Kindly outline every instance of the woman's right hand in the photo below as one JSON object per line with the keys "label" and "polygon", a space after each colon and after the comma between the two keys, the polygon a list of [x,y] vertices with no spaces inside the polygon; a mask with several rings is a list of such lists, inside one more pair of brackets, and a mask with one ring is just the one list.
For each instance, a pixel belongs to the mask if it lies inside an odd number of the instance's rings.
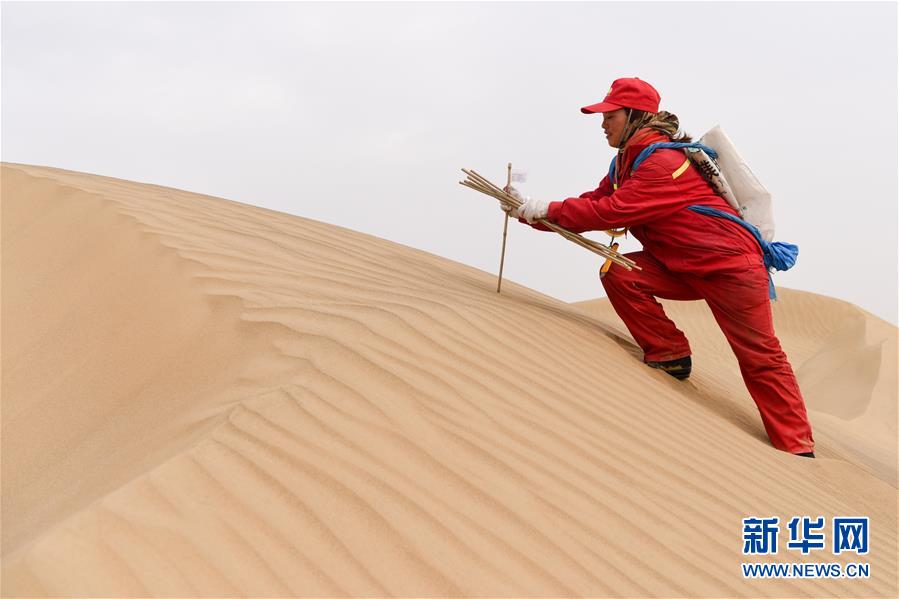
{"label": "woman's right hand", "polygon": [[506,215],[516,219],[520,219],[519,208],[513,207],[511,205],[500,202],[501,211],[502,209],[506,214]]}
{"label": "woman's right hand", "polygon": [[525,198],[521,196],[517,189],[510,185],[508,185],[503,188],[504,191],[520,201],[520,202],[524,202]]}
{"label": "woman's right hand", "polygon": [[[501,209],[509,216],[516,219],[519,219],[519,209],[501,201],[500,204]],[[525,200],[515,188],[510,185],[507,185],[502,189],[507,193],[511,195],[520,202],[524,203]]]}

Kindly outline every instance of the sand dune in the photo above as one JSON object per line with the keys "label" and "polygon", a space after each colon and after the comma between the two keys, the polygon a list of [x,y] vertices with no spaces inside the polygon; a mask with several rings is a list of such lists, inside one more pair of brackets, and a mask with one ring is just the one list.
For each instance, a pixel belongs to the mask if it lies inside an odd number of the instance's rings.
{"label": "sand dune", "polygon": [[[817,461],[790,456],[771,448],[727,346],[704,304],[665,304],[692,342],[697,369],[687,383],[646,368],[626,331],[605,300],[568,305],[507,281],[497,296],[494,275],[393,243],[311,220],[184,191],[43,167],[2,165],[2,591],[4,596],[802,596],[897,596],[896,328],[849,304],[784,288],[774,310],[776,327],[806,395],[817,443]],[[741,553],[744,516],[870,516],[871,524],[870,579],[745,581],[740,572]],[[860,562],[852,557],[782,552],[766,561]]]}

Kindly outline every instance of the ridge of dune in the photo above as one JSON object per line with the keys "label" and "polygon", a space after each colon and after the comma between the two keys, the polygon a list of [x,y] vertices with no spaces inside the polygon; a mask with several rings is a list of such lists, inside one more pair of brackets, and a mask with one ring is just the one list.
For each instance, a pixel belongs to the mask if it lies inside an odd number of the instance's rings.
{"label": "ridge of dune", "polygon": [[[55,168],[2,164],[2,594],[6,596],[436,595],[519,596],[896,596],[895,328],[831,299],[784,290],[775,311],[777,330],[807,395],[820,460],[796,458],[772,449],[712,323],[696,306],[672,306],[684,320],[700,365],[686,384],[644,367],[622,325],[601,301],[569,305],[509,282],[497,296],[494,275],[387,241],[319,222],[199,194]],[[739,573],[742,517],[867,515],[871,520],[871,577],[863,580],[744,580]],[[802,561],[783,552],[772,561]]]}

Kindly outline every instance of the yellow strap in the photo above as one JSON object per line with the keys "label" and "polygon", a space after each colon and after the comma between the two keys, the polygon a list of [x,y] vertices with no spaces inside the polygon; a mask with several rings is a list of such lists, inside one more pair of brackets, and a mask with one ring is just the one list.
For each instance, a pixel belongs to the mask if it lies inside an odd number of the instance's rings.
{"label": "yellow strap", "polygon": [[680,175],[684,173],[689,166],[690,162],[689,157],[677,170],[672,173],[672,178],[677,179]]}

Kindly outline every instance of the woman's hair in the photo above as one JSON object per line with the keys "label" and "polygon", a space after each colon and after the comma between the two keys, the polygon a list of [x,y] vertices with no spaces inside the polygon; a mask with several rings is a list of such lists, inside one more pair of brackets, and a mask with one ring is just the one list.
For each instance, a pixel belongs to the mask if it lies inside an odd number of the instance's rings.
{"label": "woman's hair", "polygon": [[662,111],[655,113],[633,109],[630,109],[630,115],[629,124],[626,128],[626,136],[625,140],[630,138],[636,131],[642,128],[650,128],[666,135],[674,141],[681,142],[691,142],[693,138],[685,132],[681,132],[678,136],[679,128],[679,120],[677,116],[666,111]]}

